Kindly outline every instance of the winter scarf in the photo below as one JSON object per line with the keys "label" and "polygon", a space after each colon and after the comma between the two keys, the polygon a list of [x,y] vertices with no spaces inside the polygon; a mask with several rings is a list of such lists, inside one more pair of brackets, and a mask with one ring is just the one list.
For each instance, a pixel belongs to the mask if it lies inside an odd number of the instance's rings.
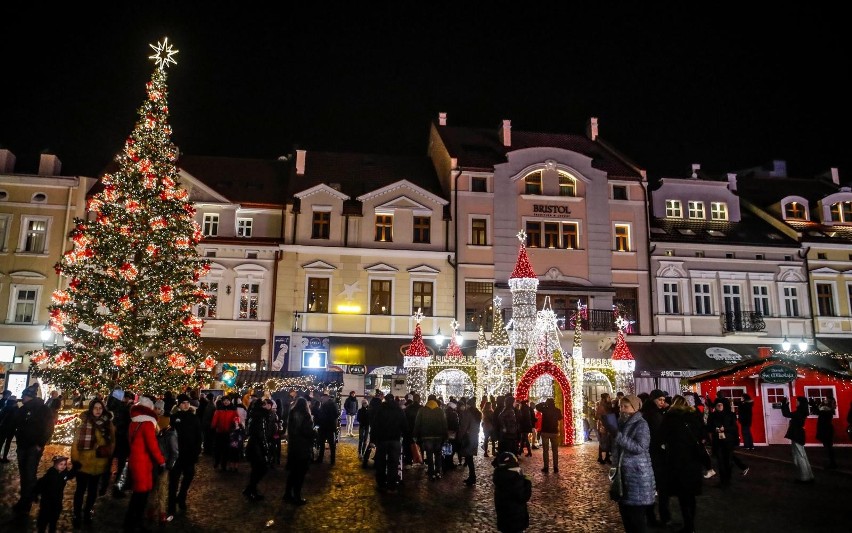
{"label": "winter scarf", "polygon": [[95,431],[99,431],[105,442],[110,444],[110,434],[108,425],[109,421],[106,417],[102,416],[98,418],[91,417],[90,413],[86,413],[81,426],[77,442],[77,449],[81,451],[90,450],[94,449],[96,441],[95,438]]}

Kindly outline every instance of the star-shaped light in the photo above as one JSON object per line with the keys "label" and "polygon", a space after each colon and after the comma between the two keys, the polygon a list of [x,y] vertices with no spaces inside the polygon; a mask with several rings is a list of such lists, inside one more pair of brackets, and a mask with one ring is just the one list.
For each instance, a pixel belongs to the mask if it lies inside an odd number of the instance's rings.
{"label": "star-shaped light", "polygon": [[422,320],[424,316],[422,312],[422,308],[418,308],[418,310],[412,315],[415,320],[415,321],[418,325]]}
{"label": "star-shaped light", "polygon": [[527,234],[526,234],[525,230],[521,229],[516,235],[519,240],[522,244],[526,242],[527,238]]}
{"label": "star-shaped light", "polygon": [[620,330],[625,330],[633,321],[628,320],[623,317],[620,316],[616,318],[615,323],[616,327]]}
{"label": "star-shaped light", "polygon": [[148,58],[154,60],[158,68],[162,70],[166,68],[170,64],[176,64],[176,60],[172,57],[179,52],[173,49],[172,45],[168,43],[168,38],[166,37],[155,45],[150,43],[149,46],[156,52]]}
{"label": "star-shaped light", "polygon": [[356,292],[363,292],[358,285],[358,281],[355,282],[351,284],[344,283],[344,290],[337,296],[342,296],[348,301],[353,301]]}
{"label": "star-shaped light", "polygon": [[453,319],[450,324],[451,328],[454,333],[456,332],[459,326],[459,322],[457,320]]}
{"label": "star-shaped light", "polygon": [[499,296],[495,296],[493,300],[496,308],[501,308],[502,300],[503,299]]}

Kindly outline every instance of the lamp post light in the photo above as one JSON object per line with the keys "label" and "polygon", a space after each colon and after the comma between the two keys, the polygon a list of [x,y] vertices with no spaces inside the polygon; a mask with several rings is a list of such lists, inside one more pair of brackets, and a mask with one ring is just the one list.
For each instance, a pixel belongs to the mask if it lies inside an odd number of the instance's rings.
{"label": "lamp post light", "polygon": [[439,348],[443,345],[444,339],[444,335],[441,333],[440,326],[434,338],[436,344]]}
{"label": "lamp post light", "polygon": [[784,336],[784,337],[781,344],[782,350],[786,352],[790,350],[791,344],[789,340],[788,340],[786,336]]}
{"label": "lamp post light", "polygon": [[805,337],[802,337],[798,344],[799,351],[802,352],[806,351],[808,347],[808,344],[804,338]]}

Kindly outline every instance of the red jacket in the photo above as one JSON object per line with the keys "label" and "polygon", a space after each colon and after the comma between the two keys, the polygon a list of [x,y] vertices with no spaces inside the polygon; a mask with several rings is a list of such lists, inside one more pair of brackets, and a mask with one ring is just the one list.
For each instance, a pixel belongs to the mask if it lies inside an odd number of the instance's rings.
{"label": "red jacket", "polygon": [[211,423],[211,428],[217,433],[230,433],[234,427],[234,420],[239,417],[236,409],[222,408],[224,409],[217,409],[214,413]]}
{"label": "red jacket", "polygon": [[153,471],[155,466],[163,465],[165,460],[160,451],[156,436],[157,432],[157,414],[151,409],[139,404],[130,407],[131,422],[129,426],[128,435],[130,443],[130,454],[128,459],[133,492],[150,492],[153,487]]}

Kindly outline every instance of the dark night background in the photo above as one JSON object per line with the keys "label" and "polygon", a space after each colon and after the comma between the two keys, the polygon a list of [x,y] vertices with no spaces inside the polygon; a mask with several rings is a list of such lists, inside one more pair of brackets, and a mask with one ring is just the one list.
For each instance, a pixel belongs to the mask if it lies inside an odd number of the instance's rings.
{"label": "dark night background", "polygon": [[495,128],[508,118],[516,130],[583,133],[589,116],[599,116],[601,137],[647,169],[651,177],[687,175],[694,161],[710,172],[726,172],[785,159],[790,175],[811,176],[839,166],[842,184],[852,181],[847,125],[850,34],[840,4],[790,8],[776,5],[757,14],[749,4],[713,4],[709,8],[636,2],[550,8],[541,3],[454,3],[360,2],[320,3],[309,8],[284,3],[238,2],[149,2],[52,4],[45,2],[3,7],[0,47],[3,53],[0,93],[0,145],[17,155],[16,173],[35,173],[40,151],[51,150],[63,163],[63,174],[99,175],[131,132],[153,65],[149,45],[167,35],[179,52],[169,72],[169,100],[174,143],[186,154],[271,158],[292,152],[294,143],[309,150],[426,154],[428,123],[446,110],[450,125]]}

